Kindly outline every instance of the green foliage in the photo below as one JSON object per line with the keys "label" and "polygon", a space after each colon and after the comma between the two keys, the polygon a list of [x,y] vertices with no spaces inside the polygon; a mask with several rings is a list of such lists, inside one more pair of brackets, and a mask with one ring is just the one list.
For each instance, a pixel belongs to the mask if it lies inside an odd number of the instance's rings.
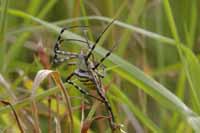
{"label": "green foliage", "polygon": [[[114,111],[118,123],[124,125],[123,130],[129,132],[133,131],[156,132],[176,132],[176,133],[200,131],[200,101],[199,97],[200,91],[200,67],[198,55],[199,50],[198,41],[199,36],[198,1],[194,0],[183,0],[181,6],[179,2],[166,0],[158,2],[141,0],[127,1],[116,0],[104,1],[95,1],[90,0],[86,1],[48,0],[50,1],[32,0],[28,5],[25,1],[15,2],[7,0],[2,0],[1,3],[0,43],[1,41],[0,54],[0,98],[11,102],[17,113],[23,114],[24,110],[31,116],[30,110],[33,99],[38,102],[37,108],[33,118],[38,119],[37,122],[46,127],[41,128],[43,132],[48,132],[48,130],[67,131],[67,125],[70,126],[69,121],[60,118],[66,115],[68,109],[59,98],[61,91],[53,85],[51,80],[47,78],[35,92],[35,96],[30,97],[30,94],[34,78],[39,70],[44,69],[55,69],[50,62],[52,48],[61,29],[61,25],[65,27],[72,25],[89,25],[89,32],[90,44],[95,39],[105,26],[99,23],[109,23],[113,18],[117,19],[109,32],[105,34],[100,42],[103,46],[98,45],[94,52],[99,56],[103,56],[112,45],[119,43],[118,47],[109,58],[105,62],[107,69],[107,75],[104,80],[104,84],[108,89],[106,93]],[[103,119],[95,120],[95,115],[103,116],[106,112],[99,107],[103,106],[93,101],[93,106],[87,105],[88,101],[84,98],[72,87],[65,83],[68,92],[71,97],[72,111],[75,126],[80,127],[80,123],[84,126],[83,118],[93,123],[90,132],[110,131],[106,122],[102,123]],[[2,105],[0,108],[0,128],[9,131],[6,127],[11,126],[14,131],[18,129],[17,124],[11,125],[8,121],[8,113],[13,112],[9,106]],[[60,71],[61,77],[56,77],[65,79],[73,68],[67,66],[64,62],[61,66],[57,66],[56,71]],[[77,31],[65,31],[63,37],[66,38],[85,40],[83,35]],[[68,46],[65,42],[64,47],[70,51],[78,51],[76,48],[84,47],[83,43],[77,42],[72,46]],[[49,106],[47,100],[51,95],[58,105],[51,104],[52,117],[49,121]],[[21,123],[30,129],[36,129],[38,125],[34,127],[24,124],[26,116],[19,115]],[[83,113],[82,104],[89,106]],[[75,128],[76,133],[81,131]]]}

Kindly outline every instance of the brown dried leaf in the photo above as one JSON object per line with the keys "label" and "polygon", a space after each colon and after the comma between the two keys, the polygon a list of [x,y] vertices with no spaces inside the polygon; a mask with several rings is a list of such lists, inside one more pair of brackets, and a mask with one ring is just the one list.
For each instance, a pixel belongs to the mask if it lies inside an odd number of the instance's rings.
{"label": "brown dried leaf", "polygon": [[17,124],[21,132],[22,133],[24,133],[24,131],[22,127],[22,125],[16,111],[15,110],[10,102],[4,100],[0,100],[0,102],[4,104],[5,105],[9,105],[11,107],[11,111],[12,110],[14,115],[17,122]]}
{"label": "brown dried leaf", "polygon": [[56,84],[61,90],[64,100],[65,98],[65,103],[68,108],[71,124],[70,122],[70,131],[68,132],[72,132],[73,126],[73,122],[72,109],[71,105],[70,98],[65,88],[61,79],[60,78],[60,74],[59,73],[54,71],[52,74],[52,76]]}
{"label": "brown dried leaf", "polygon": [[37,49],[39,60],[40,58],[40,63],[42,64],[45,69],[49,69],[50,68],[49,57],[44,47],[43,48],[43,44],[41,40],[38,42],[38,46]]}
{"label": "brown dried leaf", "polygon": [[65,103],[68,109],[70,118],[70,127],[69,132],[72,132],[73,126],[73,122],[72,111],[70,99],[68,94],[60,78],[60,76],[58,72],[50,70],[44,69],[42,70],[40,70],[37,74],[34,80],[34,83],[33,84],[31,97],[32,101],[32,106],[33,114],[35,121],[36,126],[35,127],[39,133],[40,131],[39,124],[38,111],[35,100],[34,98],[35,98],[37,88],[38,88],[42,81],[50,75],[52,76],[57,86],[61,91],[63,96],[63,99],[65,99]]}
{"label": "brown dried leaf", "polygon": [[87,133],[93,122],[97,120],[106,119],[110,119],[110,117],[104,116],[96,116],[98,117],[94,117],[94,118],[89,120],[85,120],[82,126],[81,133]]}

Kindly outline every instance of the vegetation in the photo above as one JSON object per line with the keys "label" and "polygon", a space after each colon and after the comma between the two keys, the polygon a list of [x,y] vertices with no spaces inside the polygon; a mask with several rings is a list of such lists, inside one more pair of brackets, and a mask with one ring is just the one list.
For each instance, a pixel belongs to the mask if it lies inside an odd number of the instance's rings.
{"label": "vegetation", "polygon": [[[95,55],[100,59],[114,44],[118,45],[109,58],[104,62],[107,74],[103,81],[105,92],[114,113],[117,124],[123,125],[122,130],[126,132],[148,132],[185,133],[200,132],[200,83],[199,44],[199,16],[198,11],[200,3],[196,0],[165,0],[161,1],[157,0],[103,0],[99,1],[89,0],[30,0],[28,3],[27,0],[14,1],[8,0],[1,0],[0,37],[0,130],[3,132],[69,132],[111,132],[108,122],[109,117],[103,104],[88,97],[83,95],[72,86],[64,82],[66,78],[76,67],[68,66],[66,62],[56,66],[52,64],[53,50],[54,45],[62,27],[67,27],[77,25],[85,25],[89,26],[88,32],[90,43],[94,42],[103,29],[114,19],[117,19],[112,26],[103,36],[95,49]],[[65,31],[63,37],[66,38],[86,40],[81,28],[76,30]],[[78,52],[86,47],[81,42],[63,43],[65,50]]]}

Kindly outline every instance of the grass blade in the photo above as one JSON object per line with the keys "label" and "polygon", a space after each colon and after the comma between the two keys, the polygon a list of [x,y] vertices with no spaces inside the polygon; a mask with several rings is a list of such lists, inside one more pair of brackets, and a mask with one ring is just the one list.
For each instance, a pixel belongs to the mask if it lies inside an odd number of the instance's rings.
{"label": "grass blade", "polygon": [[73,129],[73,124],[72,109],[70,99],[66,90],[63,85],[62,81],[61,81],[59,73],[51,70],[40,70],[37,74],[34,81],[33,85],[32,90],[31,98],[33,102],[33,106],[32,107],[35,119],[36,126],[37,126],[39,130],[37,131],[40,132],[39,125],[38,111],[37,108],[35,100],[36,89],[37,89],[42,81],[49,75],[51,75],[53,78],[56,84],[61,91],[63,96],[63,99],[65,99],[65,103],[67,108],[68,108],[70,119],[70,127],[69,132],[71,133]]}
{"label": "grass blade", "polygon": [[1,14],[0,27],[0,41],[1,45],[0,50],[0,61],[1,59],[0,64],[1,73],[2,71],[3,73],[2,68],[3,70],[4,58],[6,56],[4,56],[6,52],[6,48],[5,35],[6,24],[7,14],[9,0],[1,0],[1,3],[2,7],[1,5],[2,10]]}
{"label": "grass blade", "polygon": [[128,106],[128,107],[131,111],[132,112],[136,115],[137,119],[138,117],[140,121],[152,131],[158,133],[158,132],[162,132],[160,128],[159,128],[147,117],[132,103],[130,101],[128,97],[120,91],[120,90],[116,85],[112,84],[111,88],[112,86],[112,88],[110,92],[110,95],[114,95],[113,99],[120,103],[122,103]]}
{"label": "grass blade", "polygon": [[21,132],[22,133],[24,133],[24,129],[22,128],[22,124],[21,123],[18,115],[14,108],[10,102],[4,100],[0,100],[0,102],[6,105],[10,106],[11,109],[17,122],[17,124]]}
{"label": "grass blade", "polygon": [[[144,74],[144,73],[134,66],[121,58],[113,54],[109,59],[111,61],[116,64],[120,64],[120,69],[115,70],[120,74],[121,78],[122,77],[134,84],[145,91],[146,93],[150,95],[160,103],[166,107],[174,111],[176,111],[184,117],[194,129],[200,124],[200,120],[196,118],[198,118],[198,116],[177,97],[166,88],[154,80],[150,77]],[[25,13],[20,11],[16,11],[16,9],[14,13],[12,9],[8,11],[13,15],[14,15],[28,19],[31,19],[47,28],[52,30],[57,33],[59,33],[60,29],[60,28],[56,26],[36,18]],[[147,31],[141,31],[143,32],[147,35],[151,37],[153,36],[161,41],[165,41],[169,43],[174,44],[175,41],[173,39],[169,39],[165,37],[156,35],[156,34],[152,35]],[[64,35],[66,37],[79,39],[83,39],[83,38],[77,35],[70,32],[66,31]],[[95,51],[101,55],[105,55],[103,54],[106,53],[106,50],[100,47],[98,47]],[[181,45],[182,49],[186,49],[183,45],[182,47]]]}
{"label": "grass blade", "polygon": [[200,78],[200,65],[197,58],[189,48],[182,49],[181,46],[182,45],[180,41],[179,34],[178,36],[178,31],[176,27],[174,19],[172,14],[170,5],[168,0],[166,0],[163,2],[165,9],[165,10],[168,20],[172,34],[176,42],[177,43],[175,43],[178,50],[179,55],[182,63],[183,63],[185,72],[191,88],[192,96],[193,94],[192,99],[193,99],[192,102],[193,102],[195,111],[197,111],[199,114],[200,112],[200,102],[199,95],[200,89],[199,91],[200,85],[199,86]]}

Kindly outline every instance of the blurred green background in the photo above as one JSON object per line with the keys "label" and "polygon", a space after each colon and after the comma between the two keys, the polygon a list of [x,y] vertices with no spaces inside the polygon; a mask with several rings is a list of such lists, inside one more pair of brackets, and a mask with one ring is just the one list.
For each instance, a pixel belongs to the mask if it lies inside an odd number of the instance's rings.
{"label": "blurred green background", "polygon": [[[105,55],[105,49],[109,50],[116,42],[119,46],[114,50],[112,56],[108,58],[105,62],[107,73],[103,83],[107,90],[106,94],[114,112],[116,123],[124,125],[123,130],[129,133],[144,133],[153,132],[176,133],[185,133],[200,132],[200,73],[199,54],[200,50],[199,29],[199,14],[200,4],[198,0],[91,0],[1,0],[0,41],[0,100],[5,100],[10,102],[17,113],[23,128],[27,132],[33,132],[40,128],[41,132],[68,132],[69,124],[65,119],[68,114],[59,90],[51,79],[47,78],[41,82],[40,86],[37,90],[34,98],[37,102],[39,122],[40,126],[35,126],[34,117],[32,113],[31,102],[30,97],[34,80],[38,71],[44,69],[48,69],[57,71],[61,74],[60,78],[64,81],[68,74],[76,68],[68,66],[64,63],[56,66],[51,64],[53,55],[53,48],[62,26],[67,27],[75,25],[85,25],[89,26],[88,34],[89,40],[94,41],[112,19],[117,19],[112,26],[102,37],[95,52],[97,59]],[[92,123],[89,132],[111,132],[109,126],[107,118],[91,121],[95,117],[92,111],[96,112],[96,116],[107,116],[104,104],[99,104],[87,97],[82,95],[73,87],[65,83],[65,86],[70,96],[74,121],[73,132],[80,132],[81,126],[83,115],[81,109],[84,103],[84,111],[85,119],[89,118]],[[10,107],[4,104],[0,104],[0,129],[4,132],[20,132],[18,125]],[[75,39],[83,39],[84,35],[80,29],[76,29],[65,33],[63,37]],[[75,42],[70,45],[64,44],[63,48],[69,51],[79,52],[84,46],[79,42]],[[49,108],[48,99],[51,99],[51,107]]]}

